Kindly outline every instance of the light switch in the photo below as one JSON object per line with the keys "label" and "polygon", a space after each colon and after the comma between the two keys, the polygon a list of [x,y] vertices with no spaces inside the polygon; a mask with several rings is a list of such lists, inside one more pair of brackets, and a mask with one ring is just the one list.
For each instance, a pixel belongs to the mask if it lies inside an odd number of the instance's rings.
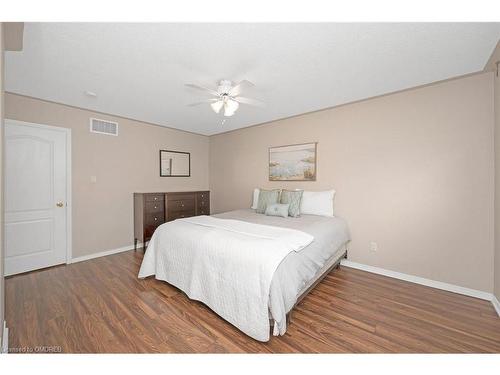
{"label": "light switch", "polygon": [[96,183],[97,181],[97,177],[95,176],[90,176],[90,182],[92,183]]}

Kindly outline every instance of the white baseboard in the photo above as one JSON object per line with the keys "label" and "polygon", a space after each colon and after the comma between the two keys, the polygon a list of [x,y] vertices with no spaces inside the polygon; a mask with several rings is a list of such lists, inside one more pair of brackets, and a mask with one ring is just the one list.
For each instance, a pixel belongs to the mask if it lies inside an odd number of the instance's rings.
{"label": "white baseboard", "polygon": [[[132,250],[134,249],[134,245],[129,245],[127,246],[126,246],[115,249],[108,250],[83,256],[72,258],[71,262],[69,263],[75,263],[101,257],[115,254],[127,251]],[[138,242],[137,247],[139,249],[143,247],[143,243],[139,243]]]}
{"label": "white baseboard", "polygon": [[471,289],[455,285],[411,275],[393,271],[371,266],[358,263],[343,259],[340,264],[348,267],[357,269],[394,278],[422,285],[456,293],[481,299],[493,302],[494,297],[492,293]]}
{"label": "white baseboard", "polygon": [[9,349],[8,343],[8,339],[9,329],[7,328],[6,321],[3,322],[2,340],[2,344],[1,353],[8,353],[8,347]]}
{"label": "white baseboard", "polygon": [[491,301],[499,317],[500,317],[500,303],[498,299],[497,300],[496,296],[493,296],[492,300]]}

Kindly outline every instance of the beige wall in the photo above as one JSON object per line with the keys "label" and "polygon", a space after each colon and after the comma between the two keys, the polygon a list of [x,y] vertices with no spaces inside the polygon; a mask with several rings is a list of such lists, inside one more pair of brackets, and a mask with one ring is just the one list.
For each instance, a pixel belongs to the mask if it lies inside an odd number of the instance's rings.
{"label": "beige wall", "polygon": [[4,25],[3,36],[4,34],[4,47],[6,51],[22,51],[23,47],[24,23],[22,22],[5,22]]}
{"label": "beige wall", "polygon": [[[500,300],[500,77],[495,74],[495,102],[494,106],[495,110],[495,258],[494,293],[498,300]],[[500,47],[497,47],[498,54],[500,57]]]}
{"label": "beige wall", "polygon": [[[208,137],[152,125],[146,125],[136,121],[99,114],[71,107],[7,93],[5,97],[5,118],[70,128],[72,132],[73,257],[124,247],[133,244],[133,209],[132,192],[172,191],[208,189],[208,163],[209,141]],[[191,177],[159,178],[159,149],[167,149],[191,152]],[[89,133],[89,117],[95,117],[119,122],[119,137]],[[91,176],[97,176],[97,183],[91,183]]]}
{"label": "beige wall", "polygon": [[3,24],[0,22],[0,346],[2,342],[4,315],[4,273],[3,266],[4,262],[3,257],[3,177],[3,164],[2,160],[3,150],[3,132],[4,98],[4,89],[3,85],[4,69],[4,45]]}
{"label": "beige wall", "polygon": [[[309,190],[336,189],[335,212],[348,221],[353,236],[348,258],[353,261],[488,292],[493,291],[493,183],[494,177],[493,154],[493,73],[485,73],[399,93],[210,137],[212,206],[216,212],[250,206],[252,189],[256,187],[304,188]],[[316,182],[268,182],[268,146],[318,141],[318,178]],[[378,243],[378,253],[369,252],[370,240]]]}

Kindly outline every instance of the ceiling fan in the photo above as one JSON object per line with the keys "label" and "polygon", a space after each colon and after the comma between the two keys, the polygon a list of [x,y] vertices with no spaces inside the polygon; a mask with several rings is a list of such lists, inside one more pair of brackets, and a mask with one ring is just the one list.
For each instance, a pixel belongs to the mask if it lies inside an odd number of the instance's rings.
{"label": "ceiling fan", "polygon": [[261,107],[265,104],[258,100],[239,96],[242,91],[246,88],[252,87],[255,85],[246,79],[234,85],[232,81],[228,80],[221,80],[215,90],[194,84],[186,84],[186,86],[192,88],[203,91],[216,97],[190,104],[188,106],[195,106],[207,103],[209,103],[214,112],[218,114],[224,108],[224,116],[229,117],[234,115],[240,104],[244,104]]}

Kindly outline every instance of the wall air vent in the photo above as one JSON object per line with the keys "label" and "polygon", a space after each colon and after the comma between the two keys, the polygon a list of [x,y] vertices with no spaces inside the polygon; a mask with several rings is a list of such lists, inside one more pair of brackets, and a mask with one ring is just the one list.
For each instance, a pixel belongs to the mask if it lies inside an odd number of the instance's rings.
{"label": "wall air vent", "polygon": [[118,123],[100,119],[92,118],[90,118],[90,132],[102,134],[118,136]]}

